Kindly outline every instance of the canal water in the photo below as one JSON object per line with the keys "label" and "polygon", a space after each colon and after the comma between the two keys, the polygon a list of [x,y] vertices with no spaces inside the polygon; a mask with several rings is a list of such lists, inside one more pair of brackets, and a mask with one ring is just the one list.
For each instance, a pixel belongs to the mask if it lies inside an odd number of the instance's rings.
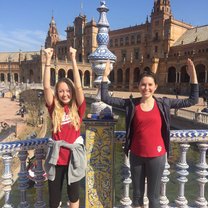
{"label": "canal water", "polygon": [[[189,175],[187,176],[188,180],[187,184],[185,186],[185,195],[190,205],[190,201],[193,205],[194,200],[198,197],[199,191],[198,185],[196,181],[197,176],[195,173],[196,169],[195,166],[199,158],[198,149],[192,145],[188,152],[187,159],[189,167],[188,172],[189,170]],[[169,159],[170,169],[171,173],[169,177],[170,180],[167,185],[167,195],[171,205],[174,201],[178,195],[179,186],[177,181],[176,164],[179,159],[179,144],[171,144],[171,154]],[[123,186],[122,181],[123,179],[121,175],[123,162],[124,162],[124,155],[121,142],[115,145],[115,173],[114,177],[115,191],[115,205],[119,205],[119,202],[123,193]],[[13,186],[11,194],[11,201],[15,208],[17,207],[20,200],[20,192],[18,189],[18,183],[16,182]],[[118,122],[115,127],[115,130],[125,130],[125,125],[124,112],[117,110],[112,111],[119,116]],[[27,191],[27,199],[31,206],[32,207],[35,202],[36,198],[35,199],[36,194],[36,190],[32,185]],[[81,196],[80,203],[81,207],[85,207],[84,204],[84,195],[85,197],[84,189],[85,183],[84,178],[81,182]],[[43,194],[44,201],[48,202],[48,191],[47,182],[45,182]],[[66,189],[67,188],[63,187],[63,193],[62,195],[64,203],[67,201]],[[90,108],[88,105],[86,114],[90,112]],[[0,206],[1,208],[4,203],[1,199]],[[130,185],[130,196],[132,196],[132,190]],[[81,131],[84,133],[84,124]],[[206,192],[206,197],[208,200],[208,192]],[[47,206],[48,208],[48,203]],[[67,206],[62,206],[65,207]]]}

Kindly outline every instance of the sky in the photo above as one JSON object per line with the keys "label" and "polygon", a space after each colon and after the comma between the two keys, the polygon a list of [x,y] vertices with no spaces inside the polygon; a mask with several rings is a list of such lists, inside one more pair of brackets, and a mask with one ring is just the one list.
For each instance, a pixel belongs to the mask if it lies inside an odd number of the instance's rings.
{"label": "sky", "polygon": [[[61,40],[66,39],[66,29],[68,25],[73,26],[74,19],[81,13],[86,15],[88,21],[94,18],[94,20],[98,22],[99,16],[97,9],[100,5],[100,0],[34,0],[36,1],[28,0],[0,0],[1,9],[0,14],[0,52],[36,51],[39,51],[44,45],[52,15],[54,16],[56,24]],[[109,9],[107,16],[110,26],[110,30],[112,30],[141,24],[145,22],[148,15],[149,18],[153,7],[154,0],[106,0],[106,5]],[[181,20],[194,26],[208,25],[208,0],[171,0],[171,6],[173,17],[178,20]]]}

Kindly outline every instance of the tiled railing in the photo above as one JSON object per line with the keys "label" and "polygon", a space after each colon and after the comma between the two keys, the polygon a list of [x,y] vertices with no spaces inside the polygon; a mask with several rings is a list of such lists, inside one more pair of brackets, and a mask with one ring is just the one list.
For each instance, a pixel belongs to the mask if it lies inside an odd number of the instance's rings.
{"label": "tiled railing", "polygon": [[[172,143],[178,143],[180,147],[180,153],[179,158],[174,171],[178,174],[177,180],[178,192],[173,204],[169,204],[169,201],[167,193],[167,186],[171,174],[170,171],[170,166],[166,160],[165,170],[161,182],[161,207],[207,207],[207,200],[205,194],[207,191],[206,187],[208,172],[208,166],[206,162],[208,143],[208,130],[171,130],[171,139]],[[28,176],[27,163],[28,151],[33,149],[37,162],[35,170],[35,185],[36,193],[34,207],[46,207],[46,202],[44,201],[43,194],[44,179],[43,174],[44,173],[43,166],[43,161],[45,157],[45,149],[48,142],[48,138],[41,138],[39,139],[31,139],[20,141],[0,143],[0,155],[3,161],[3,172],[1,179],[2,190],[4,194],[4,207],[10,208],[13,207],[10,195],[11,193],[12,187],[14,180],[12,169],[13,161],[15,157],[18,157],[20,162],[20,169],[18,173],[18,187],[21,196],[18,202],[18,207],[27,207],[31,206],[27,200]],[[192,187],[198,190],[194,200],[194,205],[190,205],[186,197],[186,185],[189,183],[187,177],[189,174],[189,165],[187,162],[187,154],[191,145],[197,144],[199,155],[198,162],[195,166],[195,172],[197,176],[195,179],[199,187]],[[119,207],[131,207],[131,197],[130,191],[131,183],[129,157],[125,157],[122,174],[123,174],[123,192]],[[115,131],[115,142],[123,142],[125,138],[125,131]],[[145,196],[145,207],[148,207],[148,200]]]}

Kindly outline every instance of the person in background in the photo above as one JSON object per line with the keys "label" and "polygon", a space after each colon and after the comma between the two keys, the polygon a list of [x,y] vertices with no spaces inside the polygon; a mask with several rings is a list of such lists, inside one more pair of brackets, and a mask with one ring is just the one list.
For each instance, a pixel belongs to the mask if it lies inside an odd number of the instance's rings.
{"label": "person in background", "polygon": [[[52,123],[52,139],[58,144],[62,144],[66,145],[69,144],[68,146],[77,142],[78,138],[80,139],[80,128],[84,114],[85,114],[86,104],[79,74],[76,61],[76,49],[70,47],[70,57],[72,62],[73,70],[73,74],[74,82],[67,78],[63,78],[59,80],[56,84],[54,92],[51,88],[50,83],[51,78],[50,77],[51,60],[53,53],[53,48],[48,48],[44,50],[46,61],[43,81],[44,93],[46,103],[50,116]],[[58,208],[61,201],[61,195],[64,178],[66,178],[67,182],[67,192],[69,200],[69,208],[79,208],[79,188],[80,178],[79,178],[69,185],[68,181],[71,180],[68,173],[70,161],[73,157],[72,158],[73,151],[68,148],[64,147],[60,147],[57,162],[55,166],[55,175],[53,180],[48,180],[49,196],[49,208]],[[76,175],[72,177],[76,179]],[[51,155],[54,156],[55,152]],[[62,143],[57,143],[61,141]],[[84,170],[84,166],[82,169]]]}
{"label": "person in background", "polygon": [[109,96],[108,89],[107,78],[110,73],[110,62],[107,61],[101,85],[101,100],[108,104],[116,107],[125,109],[126,113],[126,140],[124,149],[127,156],[130,155],[130,161],[133,192],[133,207],[143,207],[144,205],[143,201],[145,189],[145,178],[147,178],[147,196],[149,200],[149,208],[160,208],[160,190],[161,178],[165,167],[166,153],[169,154],[170,136],[170,109],[174,108],[175,109],[188,107],[198,103],[199,89],[195,67],[191,59],[187,59],[187,72],[190,77],[190,88],[191,88],[189,97],[185,99],[173,99],[165,97],[158,98],[153,95],[158,87],[158,83],[156,77],[156,72],[146,71],[140,74],[138,82],[138,90],[141,96],[136,98],[131,97],[126,99],[118,98]]}

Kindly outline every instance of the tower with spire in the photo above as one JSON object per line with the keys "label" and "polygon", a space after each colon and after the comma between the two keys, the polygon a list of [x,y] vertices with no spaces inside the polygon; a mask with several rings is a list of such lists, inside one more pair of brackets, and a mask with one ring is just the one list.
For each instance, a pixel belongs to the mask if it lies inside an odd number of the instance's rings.
{"label": "tower with spire", "polygon": [[58,41],[59,42],[60,40],[58,32],[56,25],[56,23],[54,19],[54,16],[52,16],[51,23],[50,21],[49,28],[45,42],[45,48],[52,47],[50,48],[54,48]]}
{"label": "tower with spire", "polygon": [[[152,52],[151,56],[158,57],[163,57],[169,50],[169,34],[171,26],[171,22],[172,14],[171,9],[170,0],[155,0],[154,3],[153,9],[151,13],[151,35],[150,39],[152,43],[150,47],[151,47],[150,51]],[[167,44],[164,44],[165,39]]]}
{"label": "tower with spire", "polygon": [[168,18],[172,15],[170,3],[170,0],[155,0],[154,3],[153,11],[152,12],[151,16],[155,18],[156,17],[161,17],[159,18],[163,17],[165,19],[170,19]]}

